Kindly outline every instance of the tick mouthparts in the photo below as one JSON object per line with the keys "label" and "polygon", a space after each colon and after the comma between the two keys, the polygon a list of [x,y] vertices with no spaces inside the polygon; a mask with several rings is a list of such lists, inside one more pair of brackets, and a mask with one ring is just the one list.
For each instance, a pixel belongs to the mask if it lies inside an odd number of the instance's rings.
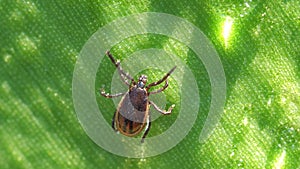
{"label": "tick mouthparts", "polygon": [[138,87],[144,88],[143,87],[145,86],[143,82],[138,82]]}

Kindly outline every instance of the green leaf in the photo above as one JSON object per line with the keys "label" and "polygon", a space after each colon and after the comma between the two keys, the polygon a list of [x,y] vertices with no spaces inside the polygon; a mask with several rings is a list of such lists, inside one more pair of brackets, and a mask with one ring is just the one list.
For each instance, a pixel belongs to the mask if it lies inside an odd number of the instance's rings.
{"label": "green leaf", "polygon": [[[0,0],[0,146],[0,168],[155,168],[300,168],[300,148],[300,26],[299,13],[300,1],[290,0],[269,2],[251,1],[247,2],[233,1],[191,1],[185,2],[180,0],[166,1],[102,1],[37,1],[33,0],[23,1]],[[118,18],[142,12],[158,12],[171,14],[189,21],[202,30],[216,48],[222,62],[226,76],[227,96],[222,118],[209,139],[204,143],[199,142],[199,135],[208,114],[211,98],[209,77],[200,59],[183,44],[171,38],[159,35],[139,35],[126,39],[112,48],[117,58],[125,58],[124,54],[148,48],[160,48],[181,57],[195,75],[200,93],[200,107],[196,121],[191,131],[180,143],[170,150],[157,156],[143,159],[134,159],[117,156],[108,152],[97,145],[86,135],[76,116],[72,98],[72,78],[75,63],[84,44],[99,28]],[[176,120],[176,116],[158,119],[154,122],[149,137],[162,133]],[[114,68],[107,60],[103,64],[110,65],[105,72],[98,71],[95,87],[95,93],[104,82],[108,84]],[[104,115],[108,123],[113,115],[112,101],[106,101],[108,109],[112,111]],[[174,102],[181,99],[166,90],[166,95]],[[151,78],[159,77],[162,72],[157,75],[151,71]]]}

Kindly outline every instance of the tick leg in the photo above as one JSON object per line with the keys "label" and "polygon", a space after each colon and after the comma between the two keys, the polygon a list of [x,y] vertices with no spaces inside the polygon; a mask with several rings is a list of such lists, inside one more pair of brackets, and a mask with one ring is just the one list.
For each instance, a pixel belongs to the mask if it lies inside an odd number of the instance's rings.
{"label": "tick leg", "polygon": [[126,85],[130,86],[130,83],[128,83],[127,79],[129,79],[133,85],[134,83],[135,85],[135,82],[133,78],[127,73],[125,73],[120,64],[120,62],[115,60],[113,56],[110,52],[111,51],[107,51],[106,53],[107,57],[108,55],[113,64],[117,67],[118,71],[119,74],[122,80]]}
{"label": "tick leg", "polygon": [[175,70],[176,66],[175,66],[161,79],[146,86],[147,89],[149,89],[153,86],[159,85],[161,83],[167,79],[174,70]]}
{"label": "tick leg", "polygon": [[116,112],[115,112],[112,119],[112,127],[114,131],[117,131],[115,127],[115,118]]}
{"label": "tick leg", "polygon": [[157,90],[149,92],[149,96],[151,94],[156,94],[161,92],[165,90],[168,86],[168,81],[166,78],[165,83],[165,85],[161,88]]}
{"label": "tick leg", "polygon": [[172,114],[171,113],[172,109],[176,106],[173,104],[173,105],[169,107],[168,111],[162,110],[153,102],[151,101],[149,101],[149,104],[153,105],[154,108],[159,112],[164,115]]}
{"label": "tick leg", "polygon": [[101,89],[101,92],[100,92],[102,96],[106,97],[107,98],[112,98],[121,96],[125,94],[126,93],[121,93],[113,94],[105,93],[104,89]]}
{"label": "tick leg", "polygon": [[148,133],[151,127],[150,115],[148,115],[147,120],[146,128],[141,140],[141,143],[144,143],[144,140]]}

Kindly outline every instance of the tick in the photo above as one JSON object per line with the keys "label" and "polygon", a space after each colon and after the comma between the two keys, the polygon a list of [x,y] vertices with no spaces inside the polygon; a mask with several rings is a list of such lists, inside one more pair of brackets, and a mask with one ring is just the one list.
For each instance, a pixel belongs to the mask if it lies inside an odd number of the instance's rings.
{"label": "tick", "polygon": [[[168,78],[174,70],[175,70],[176,66],[171,69],[168,73],[159,80],[155,82],[151,83],[147,85],[147,75],[140,75],[137,81],[135,81],[130,74],[124,72],[120,64],[120,61],[116,61],[111,53],[107,50],[106,54],[110,59],[117,69],[122,81],[128,86],[129,90],[125,93],[111,94],[106,93],[102,87],[101,91],[101,95],[107,98],[112,98],[116,97],[123,96],[113,116],[112,121],[112,127],[116,132],[118,131],[122,134],[126,136],[132,137],[137,135],[145,129],[142,136],[141,142],[143,143],[145,138],[150,130],[151,124],[151,116],[149,110],[151,104],[158,112],[164,115],[169,115],[175,106],[174,104],[166,111],[161,109],[153,102],[149,100],[149,95],[159,93],[165,90],[168,86]],[[149,91],[151,87],[158,85],[165,82],[164,86],[157,90]]]}

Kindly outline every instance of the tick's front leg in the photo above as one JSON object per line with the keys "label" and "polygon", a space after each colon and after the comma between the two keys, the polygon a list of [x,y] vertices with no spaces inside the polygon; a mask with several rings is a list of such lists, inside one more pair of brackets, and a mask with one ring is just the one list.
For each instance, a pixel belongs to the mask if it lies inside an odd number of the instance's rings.
{"label": "tick's front leg", "polygon": [[166,78],[165,83],[165,85],[161,88],[157,90],[149,92],[149,95],[156,94],[161,92],[165,90],[168,86],[168,81]]}
{"label": "tick's front leg", "polygon": [[121,96],[125,94],[126,93],[121,93],[113,94],[105,93],[104,89],[102,88],[100,92],[101,95],[107,98],[112,98]]}
{"label": "tick's front leg", "polygon": [[176,66],[175,66],[161,79],[146,86],[147,91],[148,90],[152,87],[158,85],[167,79],[172,73],[176,68]]}
{"label": "tick's front leg", "polygon": [[[135,81],[134,80],[129,73],[124,72],[124,71],[121,66],[119,61],[116,61],[112,54],[111,55],[110,51],[106,51],[106,55],[109,57],[112,62],[116,67],[118,70],[119,76],[120,74],[121,79],[126,85],[130,86],[131,82],[133,84],[135,84]],[[130,84],[127,80],[127,79],[131,81]]]}
{"label": "tick's front leg", "polygon": [[162,110],[153,102],[151,101],[148,102],[150,103],[148,104],[153,105],[154,108],[159,112],[164,115],[166,115],[171,114],[172,110],[175,106],[174,104],[170,107],[169,107],[168,111]]}

